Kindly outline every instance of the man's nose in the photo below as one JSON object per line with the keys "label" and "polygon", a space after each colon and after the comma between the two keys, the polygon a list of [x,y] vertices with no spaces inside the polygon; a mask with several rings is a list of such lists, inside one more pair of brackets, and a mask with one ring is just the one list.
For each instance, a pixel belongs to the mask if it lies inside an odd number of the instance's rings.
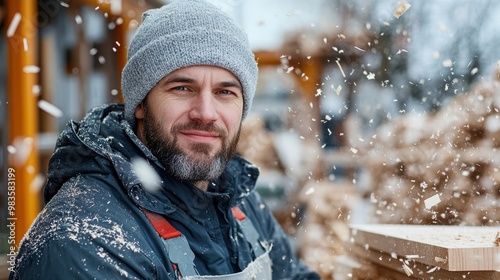
{"label": "man's nose", "polygon": [[218,114],[216,108],[216,102],[215,97],[212,92],[207,90],[203,90],[198,93],[196,97],[193,101],[189,116],[192,119],[197,120],[203,123],[209,123],[214,122],[217,118]]}

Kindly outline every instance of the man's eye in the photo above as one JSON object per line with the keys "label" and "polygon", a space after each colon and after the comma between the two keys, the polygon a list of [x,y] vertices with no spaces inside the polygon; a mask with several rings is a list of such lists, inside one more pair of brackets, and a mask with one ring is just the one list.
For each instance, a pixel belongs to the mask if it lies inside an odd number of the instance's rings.
{"label": "man's eye", "polygon": [[173,88],[173,90],[184,91],[188,90],[188,88],[184,86],[177,86]]}
{"label": "man's eye", "polygon": [[233,92],[229,90],[221,90],[220,89],[219,94],[225,95],[229,95],[233,94]]}

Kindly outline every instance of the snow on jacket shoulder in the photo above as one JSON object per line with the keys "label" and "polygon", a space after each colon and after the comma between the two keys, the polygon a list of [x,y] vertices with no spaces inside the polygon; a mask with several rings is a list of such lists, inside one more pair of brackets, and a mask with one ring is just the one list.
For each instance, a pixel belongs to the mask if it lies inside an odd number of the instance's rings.
{"label": "snow on jacket shoulder", "polygon": [[[128,124],[122,119],[123,105],[109,105],[93,109],[80,123],[70,122],[57,141],[55,152],[49,163],[48,180],[44,190],[47,203],[22,241],[10,279],[175,279],[171,264],[161,238],[140,209],[143,208],[162,215],[186,237],[195,256],[194,264],[200,275],[217,275],[238,272],[245,268],[255,257],[231,211],[231,207],[238,205],[257,230],[262,240],[272,245],[270,256],[273,263],[273,279],[319,279],[318,275],[307,268],[300,260],[296,259],[286,236],[263,201],[253,189],[258,175],[258,169],[241,158],[235,156],[229,163],[224,173],[208,192],[202,191],[189,184],[178,182],[166,175],[160,163],[138,139]],[[131,158],[142,157],[158,172],[162,180],[162,188],[156,193],[146,192],[141,186],[139,179],[132,169]]]}
{"label": "snow on jacket shoulder", "polygon": [[130,203],[117,202],[115,190],[107,188],[97,180],[80,175],[67,182],[41,212],[33,226],[23,240],[18,256],[15,269],[15,273],[11,274],[11,279],[169,279],[167,273],[159,274],[163,271],[157,268],[163,265],[150,248],[148,237],[154,236],[155,232],[145,227],[141,227],[131,221],[140,220],[139,214],[127,207]]}

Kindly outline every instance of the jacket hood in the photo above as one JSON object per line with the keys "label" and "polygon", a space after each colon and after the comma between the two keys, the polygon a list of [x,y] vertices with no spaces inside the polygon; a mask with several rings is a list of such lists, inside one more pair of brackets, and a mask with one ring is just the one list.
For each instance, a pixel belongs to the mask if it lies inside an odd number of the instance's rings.
{"label": "jacket hood", "polygon": [[[64,183],[73,177],[84,175],[102,177],[112,174],[127,194],[135,196],[136,203],[142,204],[147,203],[142,197],[152,197],[142,187],[138,176],[133,170],[131,159],[135,157],[143,157],[157,171],[164,169],[156,158],[138,138],[128,122],[123,118],[124,106],[120,104],[110,104],[91,109],[81,122],[70,121],[57,140],[54,152],[49,162],[46,185],[44,189],[44,196],[46,203],[57,193]],[[218,181],[217,186],[231,185],[230,192],[234,203],[247,196],[254,187],[259,173],[258,168],[236,155],[228,164],[225,171]],[[210,193],[199,190],[194,190],[200,195],[205,194],[211,197]],[[172,184],[174,180],[163,180],[164,184]]]}

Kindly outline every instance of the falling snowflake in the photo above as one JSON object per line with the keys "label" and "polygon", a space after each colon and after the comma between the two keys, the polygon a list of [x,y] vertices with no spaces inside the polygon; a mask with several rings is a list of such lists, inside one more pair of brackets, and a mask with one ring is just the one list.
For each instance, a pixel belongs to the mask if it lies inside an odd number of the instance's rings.
{"label": "falling snowflake", "polygon": [[147,161],[141,158],[133,158],[132,161],[132,166],[134,171],[137,175],[144,189],[149,192],[154,192],[158,191],[161,186],[161,179],[155,170],[149,165]]}

